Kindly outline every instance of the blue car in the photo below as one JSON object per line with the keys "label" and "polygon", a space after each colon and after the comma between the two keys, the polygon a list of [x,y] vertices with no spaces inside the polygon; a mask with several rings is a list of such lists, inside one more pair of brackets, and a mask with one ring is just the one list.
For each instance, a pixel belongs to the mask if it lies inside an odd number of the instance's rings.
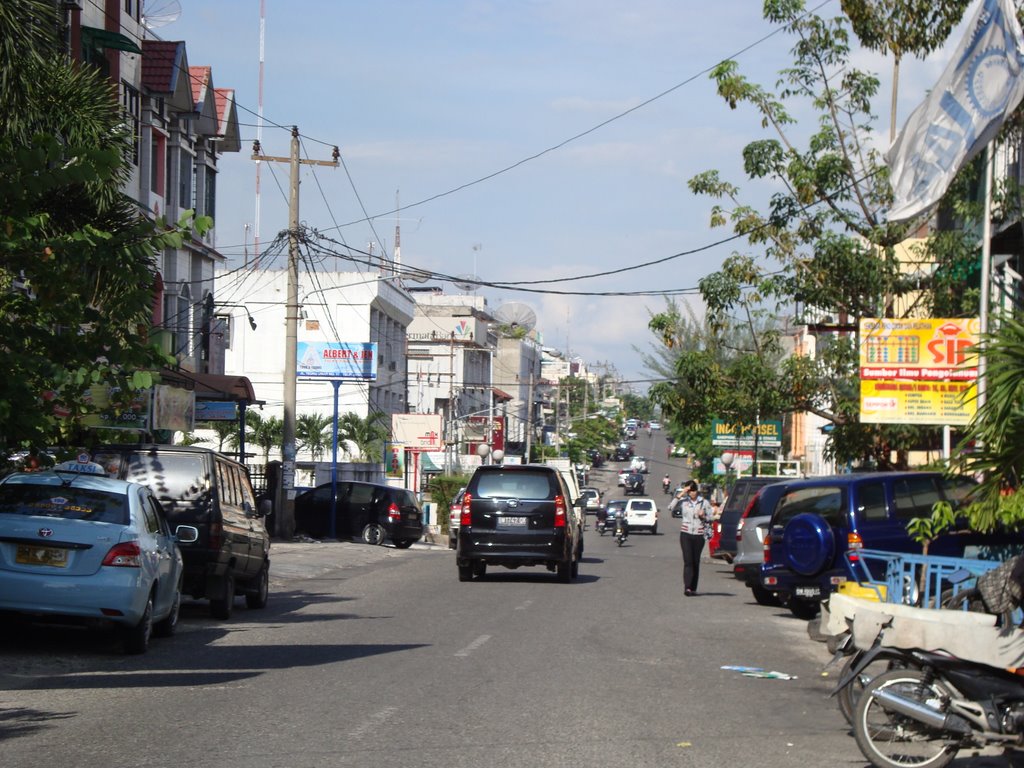
{"label": "blue car", "polygon": [[125,653],[144,653],[148,648],[151,635],[172,636],[178,621],[182,579],[182,558],[176,542],[194,540],[196,528],[180,525],[176,535],[171,532],[158,500],[147,487],[134,483],[104,477],[101,466],[84,462],[64,464],[48,471],[10,474],[0,482],[0,611],[24,615],[34,619],[118,627]]}

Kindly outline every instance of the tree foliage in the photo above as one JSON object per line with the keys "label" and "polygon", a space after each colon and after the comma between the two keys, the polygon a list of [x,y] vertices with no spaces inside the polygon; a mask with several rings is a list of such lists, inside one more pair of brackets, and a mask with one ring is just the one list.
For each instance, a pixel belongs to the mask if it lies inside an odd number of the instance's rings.
{"label": "tree foliage", "polygon": [[[775,190],[762,211],[746,202],[740,187],[712,169],[695,175],[688,184],[692,193],[711,199],[710,225],[730,228],[748,247],[725,259],[720,269],[701,280],[699,287],[707,312],[706,333],[676,355],[674,380],[651,390],[653,398],[690,428],[715,416],[753,421],[753,417],[803,411],[815,413],[832,423],[828,451],[838,462],[861,461],[886,466],[894,450],[898,454],[923,439],[922,428],[860,424],[856,337],[850,330],[860,317],[890,316],[916,300],[922,311],[942,309],[945,316],[962,316],[976,309],[972,294],[962,289],[963,270],[977,250],[969,239],[945,233],[920,245],[920,258],[936,261],[933,280],[901,271],[895,247],[909,237],[910,224],[887,224],[882,211],[892,202],[887,169],[877,147],[873,102],[879,91],[878,77],[855,66],[850,17],[821,18],[801,0],[765,0],[764,18],[783,26],[793,39],[792,64],[781,72],[773,91],[746,78],[735,61],[721,62],[711,74],[720,96],[736,111],[753,112],[765,134],[748,143],[742,153],[744,173],[751,182],[766,182]],[[865,44],[903,55],[922,55],[939,46],[963,13],[963,1],[924,3],[908,0],[847,0],[842,6],[853,17],[852,31],[864,36]],[[818,335],[814,356],[789,354],[784,341],[791,328],[807,323],[827,329]],[[666,334],[680,318],[663,312],[651,319],[650,329],[666,346],[675,343]],[[975,214],[969,205],[957,213]]]}
{"label": "tree foliage", "polygon": [[81,419],[94,410],[89,395],[93,385],[111,386],[117,398],[153,383],[152,372],[168,361],[149,340],[157,252],[182,245],[182,229],[156,229],[121,192],[133,148],[110,83],[87,67],[73,67],[61,52],[54,3],[38,0],[0,4],[0,144],[0,340],[0,362],[6,374],[0,381],[0,454],[23,446],[86,441],[80,431]]}

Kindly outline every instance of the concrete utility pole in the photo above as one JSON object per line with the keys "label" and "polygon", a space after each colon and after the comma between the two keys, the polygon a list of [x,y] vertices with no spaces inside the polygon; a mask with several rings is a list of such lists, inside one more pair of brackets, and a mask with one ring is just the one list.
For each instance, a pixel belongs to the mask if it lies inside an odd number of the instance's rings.
{"label": "concrete utility pole", "polygon": [[534,374],[531,370],[529,382],[527,409],[527,418],[525,442],[525,463],[531,462],[531,454],[533,438],[534,400]]}
{"label": "concrete utility pole", "polygon": [[301,160],[298,127],[293,125],[290,157],[263,156],[258,140],[254,145],[252,160],[289,163],[290,167],[289,222],[289,250],[286,316],[286,336],[284,382],[282,469],[279,497],[276,501],[276,535],[281,538],[290,539],[294,532],[294,486],[296,446],[297,328],[300,308],[298,304],[299,226],[299,171],[302,164],[338,167],[340,156],[338,148],[334,147],[331,161]]}

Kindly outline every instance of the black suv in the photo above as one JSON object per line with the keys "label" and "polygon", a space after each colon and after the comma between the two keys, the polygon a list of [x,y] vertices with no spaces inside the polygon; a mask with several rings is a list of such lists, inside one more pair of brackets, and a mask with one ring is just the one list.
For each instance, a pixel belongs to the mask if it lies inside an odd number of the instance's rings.
{"label": "black suv", "polygon": [[244,593],[248,608],[261,609],[267,604],[270,538],[264,522],[271,509],[270,499],[257,504],[246,468],[232,459],[207,448],[157,444],[104,445],[92,452],[93,461],[103,466],[109,476],[138,483],[150,488],[160,500],[172,529],[180,525],[194,526],[200,532],[197,541],[179,544],[184,564],[183,592],[196,599],[209,598],[212,616],[225,620],[231,616],[236,592]]}
{"label": "black suv", "polygon": [[[383,484],[353,481],[337,482],[337,497],[333,537],[358,537],[367,544],[379,545],[389,538],[396,548],[408,548],[423,535],[423,512],[414,494],[408,490]],[[296,497],[294,506],[296,531],[320,539],[331,536],[331,484],[327,483],[301,493]]]}
{"label": "black suv", "polygon": [[[583,550],[582,534],[575,510],[571,508],[571,495],[559,471],[549,465],[485,465],[477,468],[467,487],[463,501],[456,555],[460,582],[485,575],[487,564],[509,568],[540,565],[557,572],[558,580],[566,584],[578,575],[579,560]],[[582,506],[585,502],[582,496],[575,503]]]}

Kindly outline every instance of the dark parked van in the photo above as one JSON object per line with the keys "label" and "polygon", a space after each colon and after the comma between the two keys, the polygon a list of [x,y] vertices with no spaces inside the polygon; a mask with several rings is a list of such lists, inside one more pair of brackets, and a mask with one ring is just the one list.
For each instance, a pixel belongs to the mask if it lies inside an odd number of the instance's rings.
{"label": "dark parked van", "polygon": [[[774,507],[761,570],[761,583],[766,589],[776,593],[798,618],[814,618],[821,603],[839,584],[854,576],[848,569],[845,552],[861,548],[893,552],[920,553],[922,549],[907,532],[907,524],[913,518],[930,516],[935,503],[943,499],[957,508],[975,484],[970,478],[949,478],[938,472],[878,472],[814,478],[790,482]],[[966,548],[984,544],[1020,542],[1020,535],[966,533],[962,531],[941,536],[929,545],[929,555],[963,557]]]}
{"label": "dark parked van", "polygon": [[736,533],[738,522],[758,491],[765,486],[785,480],[787,478],[776,476],[742,476],[737,478],[729,492],[715,527],[715,535],[709,545],[709,554],[713,558],[731,562],[737,551]]}
{"label": "dark parked van", "polygon": [[[408,548],[423,536],[423,514],[421,506],[412,491],[383,484],[354,481],[337,482],[337,496],[334,533],[337,538],[361,538],[366,544],[379,545],[390,539],[397,548]],[[331,484],[327,483],[299,494],[294,505],[296,531],[318,539],[331,536]]]}
{"label": "dark parked van", "polygon": [[213,617],[224,619],[230,618],[236,593],[244,593],[248,608],[263,608],[267,604],[270,540],[264,521],[272,506],[269,499],[257,505],[246,467],[232,459],[207,448],[156,444],[103,445],[92,453],[93,461],[103,466],[109,476],[138,483],[151,488],[162,504],[171,527],[190,524],[200,532],[196,541],[179,545],[184,563],[183,592],[196,599],[208,598]]}

